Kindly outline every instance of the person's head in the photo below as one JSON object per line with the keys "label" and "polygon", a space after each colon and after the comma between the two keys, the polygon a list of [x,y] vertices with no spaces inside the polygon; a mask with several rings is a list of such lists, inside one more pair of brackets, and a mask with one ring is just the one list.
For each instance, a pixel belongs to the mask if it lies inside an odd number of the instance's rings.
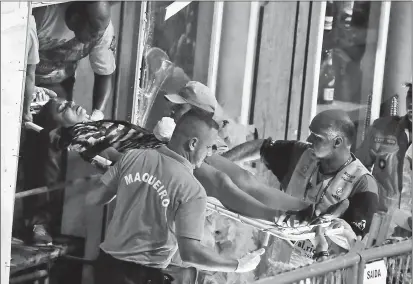
{"label": "person's head", "polygon": [[341,154],[350,152],[351,145],[356,133],[354,124],[345,111],[334,109],[336,110],[327,110],[317,114],[310,124],[310,129],[311,133],[307,140],[307,142],[311,143],[316,157],[320,159],[333,157]]}
{"label": "person's head", "polygon": [[87,2],[81,1],[77,1],[70,4],[67,9],[65,15],[65,21],[68,28],[75,33],[75,36],[80,42],[85,43],[98,39],[102,36],[106,29],[109,24],[111,16],[110,10],[110,6],[109,2],[103,1]]}
{"label": "person's head", "polygon": [[412,83],[407,83],[404,85],[408,88],[406,98],[406,106],[407,116],[410,121],[412,121]]}
{"label": "person's head", "polygon": [[73,103],[60,98],[51,98],[41,109],[38,114],[35,122],[39,125],[43,127],[48,129],[52,129],[58,127],[68,127],[72,126],[76,124],[87,120],[87,114],[85,109]]}
{"label": "person's head", "polygon": [[194,81],[190,81],[182,88],[175,94],[166,94],[165,97],[166,99],[174,104],[171,111],[170,117],[174,119],[176,123],[180,118],[184,114],[194,107],[198,108],[206,112],[211,114],[218,119],[218,116],[221,116],[222,110],[219,105],[214,95],[208,87],[199,82]]}
{"label": "person's head", "polygon": [[196,168],[200,167],[206,157],[212,155],[213,150],[213,146],[217,137],[219,125],[212,119],[212,115],[204,111],[193,109],[183,115],[178,121],[169,143],[168,147],[184,157]]}

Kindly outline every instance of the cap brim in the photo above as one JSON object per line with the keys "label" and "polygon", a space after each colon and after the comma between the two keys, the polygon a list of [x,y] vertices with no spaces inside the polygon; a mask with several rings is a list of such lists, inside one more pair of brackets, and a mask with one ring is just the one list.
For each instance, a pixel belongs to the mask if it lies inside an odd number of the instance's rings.
{"label": "cap brim", "polygon": [[169,94],[165,95],[165,98],[171,102],[177,104],[182,104],[189,103],[186,100],[179,95],[177,94]]}

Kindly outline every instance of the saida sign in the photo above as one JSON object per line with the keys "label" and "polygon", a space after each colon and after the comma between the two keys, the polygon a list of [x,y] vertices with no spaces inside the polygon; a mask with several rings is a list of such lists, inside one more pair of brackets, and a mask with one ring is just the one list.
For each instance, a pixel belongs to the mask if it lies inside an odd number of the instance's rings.
{"label": "saida sign", "polygon": [[366,264],[364,272],[364,275],[363,284],[386,284],[387,270],[387,268],[384,260],[379,260],[381,261],[377,261],[370,263]]}

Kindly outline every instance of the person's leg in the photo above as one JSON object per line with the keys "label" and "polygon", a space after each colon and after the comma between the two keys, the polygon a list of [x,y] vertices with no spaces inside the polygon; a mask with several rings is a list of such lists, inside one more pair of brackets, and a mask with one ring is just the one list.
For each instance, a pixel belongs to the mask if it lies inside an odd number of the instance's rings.
{"label": "person's leg", "polygon": [[226,174],[238,188],[247,193],[264,204],[274,209],[283,210],[300,210],[308,207],[308,204],[281,191],[279,189],[273,188],[259,181],[256,177],[246,170],[243,169],[229,160],[219,155],[214,155],[207,158],[206,161],[209,165],[213,167],[218,171]]}

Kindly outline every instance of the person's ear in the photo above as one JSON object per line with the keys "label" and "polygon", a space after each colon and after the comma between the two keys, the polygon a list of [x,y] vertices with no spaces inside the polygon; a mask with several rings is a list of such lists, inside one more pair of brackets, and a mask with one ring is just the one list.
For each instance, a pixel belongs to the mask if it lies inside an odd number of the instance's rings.
{"label": "person's ear", "polygon": [[197,139],[199,138],[194,137],[190,139],[189,142],[189,149],[190,151],[194,151],[196,148],[199,140]]}
{"label": "person's ear", "polygon": [[334,141],[334,147],[337,148],[341,146],[344,142],[343,138],[339,136],[335,138]]}

